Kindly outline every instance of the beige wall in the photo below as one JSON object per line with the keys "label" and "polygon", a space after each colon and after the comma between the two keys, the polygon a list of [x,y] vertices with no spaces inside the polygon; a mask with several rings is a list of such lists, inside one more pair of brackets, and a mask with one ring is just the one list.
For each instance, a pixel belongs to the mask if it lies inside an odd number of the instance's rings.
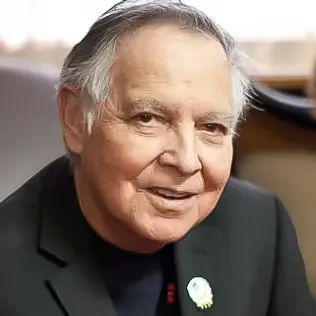
{"label": "beige wall", "polygon": [[[250,71],[256,75],[257,71],[260,75],[266,76],[277,75],[283,76],[302,75],[306,76],[310,73],[315,53],[315,38],[312,36],[299,40],[287,41],[255,40],[250,42],[244,41],[240,43],[241,46],[253,62]],[[25,57],[34,60],[51,63],[61,67],[64,58],[69,51],[71,47],[59,42],[48,44],[30,41],[19,47],[8,48],[0,39],[0,56],[9,56]]]}

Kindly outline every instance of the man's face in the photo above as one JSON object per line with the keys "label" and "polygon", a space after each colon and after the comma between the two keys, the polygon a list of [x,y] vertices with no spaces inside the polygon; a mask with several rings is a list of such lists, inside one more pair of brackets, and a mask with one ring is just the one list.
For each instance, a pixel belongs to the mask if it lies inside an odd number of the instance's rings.
{"label": "man's face", "polygon": [[182,237],[196,224],[205,218],[214,208],[229,177],[232,158],[232,151],[230,93],[230,77],[227,59],[220,44],[202,34],[189,33],[170,25],[162,26],[153,25],[145,27],[122,39],[115,68],[115,78],[110,97],[104,105],[104,110],[92,128],[92,134],[84,139],[81,152],[81,162],[76,172],[79,183],[79,195],[90,195],[86,199],[94,202],[85,208],[83,203],[83,210],[88,221],[102,235],[102,229],[116,229],[124,235],[123,227],[143,238],[161,243],[172,242]]}

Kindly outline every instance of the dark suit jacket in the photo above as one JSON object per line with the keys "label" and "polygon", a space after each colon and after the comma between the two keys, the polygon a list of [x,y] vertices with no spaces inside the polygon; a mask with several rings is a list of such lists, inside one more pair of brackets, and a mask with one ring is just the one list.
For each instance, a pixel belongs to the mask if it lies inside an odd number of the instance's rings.
{"label": "dark suit jacket", "polygon": [[[217,206],[208,218],[192,230],[174,246],[177,277],[178,299],[183,316],[313,316],[312,303],[307,284],[304,267],[293,226],[283,205],[275,196],[247,183],[234,179],[230,179]],[[0,204],[0,316],[109,316],[114,315],[112,303],[104,283],[100,275],[100,269],[91,238],[91,230],[84,220],[76,201],[72,177],[66,158],[61,158],[48,166]],[[214,296],[214,305],[209,309],[198,311],[188,295],[186,288],[189,281],[196,276],[202,276],[210,282]]]}

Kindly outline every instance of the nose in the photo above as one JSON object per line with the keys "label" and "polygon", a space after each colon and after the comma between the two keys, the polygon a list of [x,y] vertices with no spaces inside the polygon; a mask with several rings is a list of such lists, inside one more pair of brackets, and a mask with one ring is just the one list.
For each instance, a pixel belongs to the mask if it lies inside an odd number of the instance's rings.
{"label": "nose", "polygon": [[181,175],[186,176],[191,175],[196,173],[202,169],[202,165],[199,158],[197,147],[197,140],[194,131],[190,131],[187,129],[181,133],[180,132],[167,140],[167,144],[166,149],[159,157],[159,164],[165,166],[169,166],[177,169]]}

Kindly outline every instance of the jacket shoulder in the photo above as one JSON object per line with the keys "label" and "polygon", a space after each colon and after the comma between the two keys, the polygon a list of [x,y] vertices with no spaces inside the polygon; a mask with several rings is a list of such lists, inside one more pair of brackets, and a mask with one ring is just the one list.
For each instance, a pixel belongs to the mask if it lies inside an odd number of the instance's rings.
{"label": "jacket shoulder", "polygon": [[53,175],[57,173],[61,166],[66,163],[64,158],[59,158],[51,163],[41,170],[19,188],[0,203],[0,252],[11,249],[17,249],[21,247],[33,247],[36,242],[39,226],[41,202],[41,194],[43,187],[47,185]]}
{"label": "jacket shoulder", "polygon": [[275,194],[256,185],[248,181],[238,179],[231,177],[228,182],[226,186],[220,199],[220,203],[226,203],[233,204],[241,206],[248,206],[248,208],[252,206],[257,206],[256,210],[257,209],[265,208],[275,208],[275,202],[276,196]]}
{"label": "jacket shoulder", "polygon": [[241,180],[234,178],[230,178],[222,194],[216,207],[209,218],[212,220],[218,220],[222,223],[226,223],[230,227],[236,230],[236,229],[261,230],[262,225],[268,225],[272,229],[277,223],[277,210],[276,205],[277,201],[277,197],[271,192],[261,188],[247,181]]}

